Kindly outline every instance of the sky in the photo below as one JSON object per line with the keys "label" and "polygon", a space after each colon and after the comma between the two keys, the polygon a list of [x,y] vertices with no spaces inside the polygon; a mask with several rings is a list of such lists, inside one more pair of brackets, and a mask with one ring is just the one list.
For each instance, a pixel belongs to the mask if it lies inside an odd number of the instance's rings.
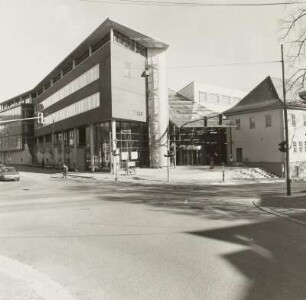
{"label": "sky", "polygon": [[[176,91],[193,81],[241,90],[248,92],[267,76],[281,77],[281,63],[252,64],[255,62],[280,61],[280,21],[288,16],[292,8],[288,6],[240,7],[172,6],[156,6],[90,2],[78,0],[0,0],[0,34],[1,38],[0,53],[0,80],[1,84],[0,95],[0,102],[32,89],[38,83],[61,61],[107,18],[108,18],[149,36],[157,39],[169,45],[167,52],[167,66],[168,86]],[[277,0],[241,0],[239,3],[272,2]],[[220,66],[220,64],[252,63],[245,65]],[[236,2],[233,0],[224,0],[223,2]],[[211,0],[210,4],[217,0]],[[284,44],[285,49],[289,45]]]}

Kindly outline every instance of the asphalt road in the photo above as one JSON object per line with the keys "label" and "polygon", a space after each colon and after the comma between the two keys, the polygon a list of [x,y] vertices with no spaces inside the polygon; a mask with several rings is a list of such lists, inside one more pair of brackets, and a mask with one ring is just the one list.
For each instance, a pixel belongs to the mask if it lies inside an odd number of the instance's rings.
{"label": "asphalt road", "polygon": [[[57,175],[23,172],[21,182],[0,182],[0,299],[11,300],[27,299],[60,300],[147,300],[173,300],[235,300],[288,299],[301,300],[306,298],[306,227],[266,214],[252,205],[262,191],[279,191],[285,188],[282,184],[271,184],[236,186],[187,186],[164,184],[143,186],[137,183],[104,182],[87,179],[71,179],[63,180]],[[306,190],[305,183],[295,183],[294,190]]]}

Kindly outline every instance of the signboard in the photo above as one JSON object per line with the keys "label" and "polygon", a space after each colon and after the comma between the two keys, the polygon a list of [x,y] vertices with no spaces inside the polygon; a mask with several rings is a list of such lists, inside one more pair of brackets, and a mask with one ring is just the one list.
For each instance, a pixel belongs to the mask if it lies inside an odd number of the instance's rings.
{"label": "signboard", "polygon": [[128,152],[121,152],[121,160],[128,160]]}

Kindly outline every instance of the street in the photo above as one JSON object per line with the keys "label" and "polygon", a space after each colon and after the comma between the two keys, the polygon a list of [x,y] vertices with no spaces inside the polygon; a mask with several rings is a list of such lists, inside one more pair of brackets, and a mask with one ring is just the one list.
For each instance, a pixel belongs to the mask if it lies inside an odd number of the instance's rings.
{"label": "street", "polygon": [[[11,300],[27,299],[88,300],[150,300],[154,299],[193,300],[208,299],[233,300],[288,299],[301,300],[306,298],[306,227],[264,212],[255,207],[253,203],[262,192],[284,191],[284,183],[277,183],[228,186],[204,185],[146,184],[96,180],[69,177],[65,180],[55,174],[21,172],[21,182],[0,182],[0,299]],[[294,183],[294,191],[306,190],[305,183]],[[303,214],[298,217],[306,220]]]}

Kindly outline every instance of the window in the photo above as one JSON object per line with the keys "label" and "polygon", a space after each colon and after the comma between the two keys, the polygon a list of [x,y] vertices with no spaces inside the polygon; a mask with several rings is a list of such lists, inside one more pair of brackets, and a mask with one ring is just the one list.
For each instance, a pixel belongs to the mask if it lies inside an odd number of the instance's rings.
{"label": "window", "polygon": [[304,141],[304,150],[306,153],[306,141]]}
{"label": "window", "polygon": [[296,118],[295,114],[290,115],[292,116],[292,126],[295,127],[296,125]]}
{"label": "window", "polygon": [[63,135],[64,147],[68,147],[68,132],[64,132]]}
{"label": "window", "polygon": [[236,125],[236,130],[240,130],[241,128],[241,123],[240,119],[236,119],[235,121]]}
{"label": "window", "polygon": [[271,115],[266,115],[265,118],[265,126],[267,127],[271,127],[272,126],[272,122]]}
{"label": "window", "polygon": [[125,65],[124,68],[124,76],[127,78],[131,78],[131,67],[130,63],[126,62],[123,64]]}
{"label": "window", "polygon": [[255,127],[255,117],[250,117],[249,119],[250,129],[254,129]]}
{"label": "window", "polygon": [[295,142],[293,142],[293,152],[297,152],[297,143]]}
{"label": "window", "polygon": [[73,146],[74,144],[74,132],[75,131],[71,130],[69,132],[69,146]]}
{"label": "window", "polygon": [[303,124],[305,128],[306,126],[306,114],[304,114],[303,117]]}
{"label": "window", "polygon": [[67,118],[73,117],[74,116],[99,107],[100,103],[100,93],[96,93],[75,103],[53,113],[49,115],[48,115],[44,118],[45,122],[44,123],[45,125],[49,125],[53,123],[54,122],[58,122]]}
{"label": "window", "polygon": [[128,49],[129,49],[143,56],[146,56],[146,48],[144,47],[134,40],[130,39],[122,34],[116,31],[114,31],[114,42],[118,44],[122,45]]}
{"label": "window", "polygon": [[303,152],[303,144],[301,140],[299,143],[299,152]]}
{"label": "window", "polygon": [[88,85],[99,78],[99,63],[92,68],[87,71],[65,86],[41,102],[41,103],[45,109],[46,108],[56,103],[66,97],[70,95]]}

